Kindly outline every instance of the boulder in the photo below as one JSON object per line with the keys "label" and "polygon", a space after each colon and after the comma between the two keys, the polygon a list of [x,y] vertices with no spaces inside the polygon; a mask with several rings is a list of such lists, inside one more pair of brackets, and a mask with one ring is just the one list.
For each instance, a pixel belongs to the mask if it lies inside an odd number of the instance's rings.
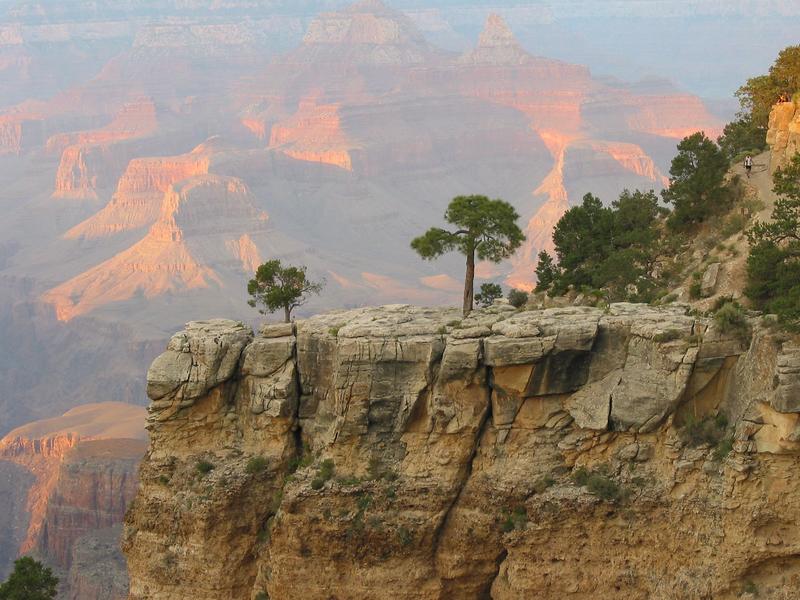
{"label": "boulder", "polygon": [[241,322],[221,319],[188,323],[185,330],[173,336],[168,345],[168,349],[153,362],[147,374],[147,394],[153,400],[161,400],[170,395],[184,402],[190,402],[206,394],[209,390],[226,381],[234,375],[244,348],[252,340],[252,331]]}

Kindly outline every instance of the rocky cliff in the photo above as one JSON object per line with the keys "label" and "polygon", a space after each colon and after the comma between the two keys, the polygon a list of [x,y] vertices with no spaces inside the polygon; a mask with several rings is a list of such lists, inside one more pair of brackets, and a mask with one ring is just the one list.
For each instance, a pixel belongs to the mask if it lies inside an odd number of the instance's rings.
{"label": "rocky cliff", "polygon": [[796,102],[783,102],[775,105],[770,114],[767,141],[770,147],[771,153],[770,168],[773,173],[779,168],[784,167],[794,155],[800,153],[800,105]]}
{"label": "rocky cliff", "polygon": [[140,471],[141,487],[127,516],[123,544],[131,573],[131,599],[312,598],[735,598],[743,594],[790,599],[800,580],[800,543],[795,524],[798,517],[798,399],[800,348],[792,341],[757,328],[734,335],[679,306],[659,309],[618,303],[607,310],[580,307],[520,312],[498,305],[462,320],[456,310],[387,306],[321,315],[294,325],[266,326],[256,336],[238,321],[190,322],[148,371],[150,447]]}

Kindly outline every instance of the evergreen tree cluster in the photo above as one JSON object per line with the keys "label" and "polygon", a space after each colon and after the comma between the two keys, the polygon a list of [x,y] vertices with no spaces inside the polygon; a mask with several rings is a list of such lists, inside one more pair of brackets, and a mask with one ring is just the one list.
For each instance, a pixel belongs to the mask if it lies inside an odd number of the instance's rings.
{"label": "evergreen tree cluster", "polygon": [[625,191],[608,208],[593,194],[587,194],[580,205],[570,208],[557,223],[553,235],[555,259],[545,252],[540,253],[536,272],[538,280],[537,291],[547,291],[552,295],[562,295],[570,289],[603,289],[612,300],[649,301],[659,286],[655,265],[657,259],[684,234],[690,234],[711,217],[728,211],[735,197],[735,186],[726,180],[729,163],[721,148],[701,132],[682,139],[670,170],[670,187],[662,192],[663,204],[653,191]]}
{"label": "evergreen tree cluster", "polygon": [[786,167],[777,171],[774,176],[774,190],[779,196],[769,222],[756,224],[748,233],[751,248],[747,263],[748,283],[745,292],[756,308],[777,315],[782,323],[796,329],[800,323],[800,153]]}

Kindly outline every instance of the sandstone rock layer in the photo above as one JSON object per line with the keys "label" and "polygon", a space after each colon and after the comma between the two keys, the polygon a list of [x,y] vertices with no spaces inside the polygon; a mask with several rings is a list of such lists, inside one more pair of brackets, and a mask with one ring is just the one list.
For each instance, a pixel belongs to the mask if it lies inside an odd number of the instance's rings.
{"label": "sandstone rock layer", "polygon": [[[150,448],[141,469],[141,488],[127,516],[123,545],[131,573],[131,599],[302,598],[735,598],[753,586],[770,598],[791,598],[800,576],[800,539],[792,532],[799,513],[797,411],[787,399],[798,382],[797,347],[756,329],[748,340],[722,335],[708,320],[689,315],[686,309],[617,304],[606,311],[580,307],[521,312],[499,304],[462,320],[456,310],[415,308],[399,305],[326,314],[286,327],[265,327],[258,336],[234,320],[190,323],[153,365],[148,375]],[[697,439],[698,423],[720,430],[717,439]]]}

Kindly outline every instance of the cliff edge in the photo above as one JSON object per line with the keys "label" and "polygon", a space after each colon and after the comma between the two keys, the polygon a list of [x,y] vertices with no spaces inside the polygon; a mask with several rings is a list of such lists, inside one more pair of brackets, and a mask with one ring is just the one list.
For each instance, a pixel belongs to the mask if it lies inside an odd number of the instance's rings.
{"label": "cliff edge", "polygon": [[789,598],[800,577],[800,540],[795,525],[800,509],[798,484],[800,348],[786,338],[755,328],[750,333],[723,334],[713,322],[688,314],[687,308],[616,304],[607,310],[579,307],[520,312],[502,304],[461,319],[456,310],[392,306],[326,314],[292,325],[265,326],[257,336],[241,323],[221,320],[189,323],[148,372],[150,449],[141,467],[139,493],[127,515],[123,546],[131,573],[131,599],[318,598],[734,598],[755,589],[771,598]]}

